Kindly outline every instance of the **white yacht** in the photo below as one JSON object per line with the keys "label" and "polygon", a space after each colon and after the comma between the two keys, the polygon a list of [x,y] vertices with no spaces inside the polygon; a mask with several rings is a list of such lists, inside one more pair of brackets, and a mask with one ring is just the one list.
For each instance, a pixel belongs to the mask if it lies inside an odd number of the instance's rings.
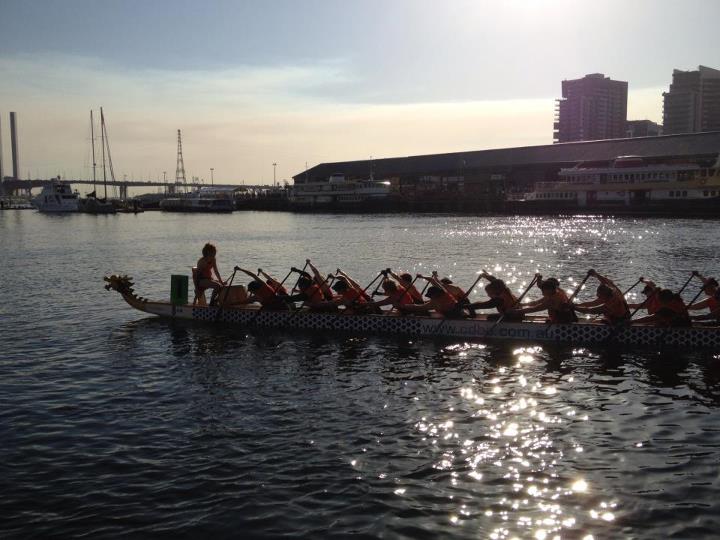
{"label": "white yacht", "polygon": [[44,186],[41,192],[33,201],[33,202],[40,212],[52,213],[75,212],[79,212],[79,194],[72,191],[70,185],[62,182],[58,179],[52,179],[50,184]]}

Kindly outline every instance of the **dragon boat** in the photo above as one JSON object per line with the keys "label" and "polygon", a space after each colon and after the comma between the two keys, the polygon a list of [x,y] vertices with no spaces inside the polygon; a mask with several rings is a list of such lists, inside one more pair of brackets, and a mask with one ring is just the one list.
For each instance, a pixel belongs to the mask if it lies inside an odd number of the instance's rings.
{"label": "dragon boat", "polygon": [[338,331],[403,335],[417,337],[439,337],[469,340],[520,340],[524,341],[566,343],[576,345],[611,344],[658,347],[663,346],[699,349],[720,348],[720,326],[698,326],[683,328],[663,328],[646,325],[612,327],[602,323],[589,321],[566,324],[548,324],[543,317],[529,317],[519,322],[497,322],[484,316],[465,319],[449,319],[438,316],[422,316],[393,314],[351,314],[339,312],[320,313],[302,309],[295,311],[268,311],[252,305],[222,307],[185,304],[179,305],[163,301],[152,301],[135,294],[133,281],[129,276],[105,276],[105,289],[118,291],[130,306],[143,312],[167,318],[234,324],[250,328],[299,329],[307,330]]}

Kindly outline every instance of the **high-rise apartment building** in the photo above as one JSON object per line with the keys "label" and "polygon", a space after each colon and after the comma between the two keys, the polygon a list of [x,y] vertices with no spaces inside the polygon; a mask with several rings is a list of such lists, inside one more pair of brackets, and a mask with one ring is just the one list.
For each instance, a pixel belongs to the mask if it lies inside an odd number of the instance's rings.
{"label": "high-rise apartment building", "polygon": [[663,93],[664,100],[663,115],[663,130],[665,134],[676,134],[720,130],[720,71],[700,65],[697,71],[682,71],[677,69],[673,71],[673,79],[668,92]]}
{"label": "high-rise apartment building", "polygon": [[554,142],[565,142],[619,138],[626,137],[627,103],[628,82],[622,81],[615,81],[601,74],[590,74],[580,79],[562,81],[562,98],[556,101],[556,116],[554,126]]}

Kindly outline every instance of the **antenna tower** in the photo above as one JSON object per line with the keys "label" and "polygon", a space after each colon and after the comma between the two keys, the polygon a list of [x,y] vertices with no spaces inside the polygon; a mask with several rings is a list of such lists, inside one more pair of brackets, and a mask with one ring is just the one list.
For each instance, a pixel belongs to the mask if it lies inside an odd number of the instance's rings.
{"label": "antenna tower", "polygon": [[178,138],[177,154],[176,177],[176,188],[186,190],[186,175],[184,166],[184,162],[182,150],[181,130],[179,129],[177,130]]}

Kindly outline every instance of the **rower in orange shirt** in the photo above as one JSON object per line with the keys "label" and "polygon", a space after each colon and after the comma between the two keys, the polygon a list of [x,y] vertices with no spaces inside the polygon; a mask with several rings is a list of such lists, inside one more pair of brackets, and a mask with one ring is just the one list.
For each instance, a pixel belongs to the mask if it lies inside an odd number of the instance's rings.
{"label": "rower in orange shirt", "polygon": [[591,269],[589,275],[597,278],[600,283],[596,292],[596,300],[574,304],[574,308],[577,312],[592,314],[603,314],[603,321],[609,324],[616,324],[628,321],[630,318],[630,311],[626,301],[622,292],[611,280]]}

